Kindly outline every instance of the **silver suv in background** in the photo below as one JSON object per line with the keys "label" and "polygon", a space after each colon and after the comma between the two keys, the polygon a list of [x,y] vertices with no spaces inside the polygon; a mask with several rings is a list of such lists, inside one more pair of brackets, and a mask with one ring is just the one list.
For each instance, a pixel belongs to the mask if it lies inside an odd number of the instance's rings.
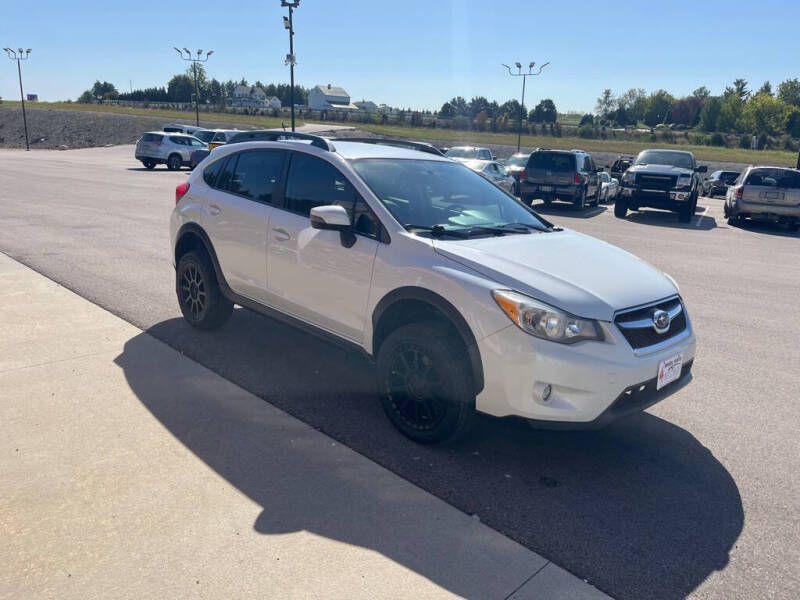
{"label": "silver suv in background", "polygon": [[461,162],[471,160],[497,160],[490,148],[483,147],[461,146],[449,148],[445,153],[447,157]]}
{"label": "silver suv in background", "polygon": [[137,142],[135,150],[135,158],[140,161],[148,169],[153,169],[158,164],[165,164],[169,170],[178,170],[184,165],[189,166],[192,152],[196,150],[206,149],[207,145],[200,140],[190,135],[177,133],[157,132],[146,132]]}
{"label": "silver suv in background", "polygon": [[775,221],[786,224],[790,231],[797,231],[800,224],[800,171],[788,168],[776,167],[749,166],[728,189],[723,212],[731,225],[741,225],[746,218]]}

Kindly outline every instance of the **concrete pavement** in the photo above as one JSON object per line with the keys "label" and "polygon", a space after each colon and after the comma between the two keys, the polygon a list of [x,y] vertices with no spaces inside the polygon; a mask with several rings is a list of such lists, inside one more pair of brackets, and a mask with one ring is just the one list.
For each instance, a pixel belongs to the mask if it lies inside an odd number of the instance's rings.
{"label": "concrete pavement", "polygon": [[0,540],[0,598],[233,598],[258,597],[303,598],[568,598],[599,599],[608,597],[567,572],[405,480],[215,374],[128,323],[0,253]]}

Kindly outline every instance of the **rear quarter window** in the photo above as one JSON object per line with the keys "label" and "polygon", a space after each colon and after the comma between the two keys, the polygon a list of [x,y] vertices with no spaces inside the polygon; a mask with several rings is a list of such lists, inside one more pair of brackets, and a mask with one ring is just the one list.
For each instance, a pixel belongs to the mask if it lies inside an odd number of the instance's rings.
{"label": "rear quarter window", "polygon": [[575,171],[575,156],[567,154],[555,153],[533,153],[528,163],[528,169],[541,169],[560,172]]}
{"label": "rear quarter window", "polygon": [[221,159],[212,163],[207,167],[203,171],[203,179],[205,183],[211,187],[215,187],[215,183],[225,161],[225,159]]}
{"label": "rear quarter window", "polygon": [[147,133],[142,136],[142,141],[145,142],[158,142],[162,140],[162,136],[157,134],[153,134]]}

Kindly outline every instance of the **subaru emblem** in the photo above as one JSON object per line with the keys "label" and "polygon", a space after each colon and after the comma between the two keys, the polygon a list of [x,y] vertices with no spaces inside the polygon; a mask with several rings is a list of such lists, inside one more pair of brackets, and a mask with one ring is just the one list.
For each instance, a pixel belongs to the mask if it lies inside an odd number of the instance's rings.
{"label": "subaru emblem", "polygon": [[662,334],[666,333],[669,329],[671,321],[670,315],[666,311],[660,310],[656,310],[653,315],[653,325],[654,329],[658,334]]}

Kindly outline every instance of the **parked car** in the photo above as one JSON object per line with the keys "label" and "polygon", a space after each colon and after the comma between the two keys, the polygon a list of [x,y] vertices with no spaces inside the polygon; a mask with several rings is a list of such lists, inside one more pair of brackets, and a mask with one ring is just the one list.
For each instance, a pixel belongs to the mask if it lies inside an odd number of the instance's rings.
{"label": "parked car", "polygon": [[196,129],[192,134],[197,138],[207,144],[212,141],[217,132],[215,130],[205,129]]}
{"label": "parked car", "polygon": [[601,182],[601,193],[600,202],[606,202],[616,199],[620,185],[617,180],[612,178],[609,173],[603,172],[598,174]]}
{"label": "parked car", "polygon": [[749,166],[728,189],[723,212],[730,225],[739,225],[746,219],[777,221],[786,224],[790,230],[797,231],[800,224],[800,170],[780,167]]}
{"label": "parked car", "polygon": [[515,183],[513,177],[508,174],[503,166],[498,161],[474,160],[463,162],[467,167],[480,174],[503,189],[511,193]]}
{"label": "parked car", "polygon": [[599,170],[589,154],[581,150],[546,150],[540,149],[530,155],[527,165],[521,176],[519,188],[522,201],[530,205],[537,198],[542,198],[546,205],[555,200],[570,202],[577,208],[583,208],[592,204],[596,206],[600,202],[601,187],[598,175]]}
{"label": "parked car", "polygon": [[190,170],[192,170],[209,155],[211,151],[207,149],[199,149],[191,152],[190,157],[189,166]]}
{"label": "parked car", "polygon": [[483,147],[461,146],[453,147],[446,150],[445,155],[449,158],[462,161],[478,159],[479,160],[497,160],[494,154],[489,148]]}
{"label": "parked car", "polygon": [[699,174],[708,171],[706,166],[698,166],[692,153],[684,151],[657,149],[649,149],[641,152],[623,175],[621,193],[615,203],[615,217],[625,218],[628,210],[638,210],[642,207],[651,207],[677,212],[681,222],[690,222],[696,208],[699,191]]}
{"label": "parked car", "polygon": [[628,155],[621,155],[610,165],[605,165],[609,170],[610,177],[618,181],[621,179],[622,175],[631,165],[635,157]]}
{"label": "parked car", "polygon": [[728,188],[738,177],[742,173],[733,171],[715,171],[705,180],[701,183],[701,195],[711,197],[717,194],[726,195]]}
{"label": "parked car", "polygon": [[216,149],[176,190],[170,228],[178,304],[188,324],[199,329],[219,328],[231,315],[234,303],[272,316],[367,355],[373,361],[376,387],[386,417],[405,435],[421,443],[437,443],[465,435],[477,411],[497,416],[520,416],[542,427],[596,428],[655,403],[690,381],[696,338],[675,282],[666,274],[610,244],[556,226],[463,165],[427,151],[319,138],[310,142],[261,141],[230,144]]}
{"label": "parked car", "polygon": [[231,139],[231,138],[237,134],[242,133],[241,130],[215,130],[215,134],[211,141],[208,144],[209,149],[212,150],[217,147],[228,143]]}
{"label": "parked car", "polygon": [[170,123],[163,126],[162,131],[170,133],[183,133],[188,135],[192,135],[200,128],[192,125],[182,124]]}
{"label": "parked car", "polygon": [[184,166],[190,166],[191,153],[196,150],[207,149],[207,145],[193,136],[179,133],[155,132],[146,132],[137,142],[135,149],[135,158],[140,161],[148,169],[153,169],[158,164],[165,164],[169,170],[177,170]]}
{"label": "parked car", "polygon": [[516,153],[505,160],[503,164],[507,173],[513,177],[514,181],[514,185],[512,191],[513,195],[519,195],[519,185],[520,177],[526,166],[531,153]]}

